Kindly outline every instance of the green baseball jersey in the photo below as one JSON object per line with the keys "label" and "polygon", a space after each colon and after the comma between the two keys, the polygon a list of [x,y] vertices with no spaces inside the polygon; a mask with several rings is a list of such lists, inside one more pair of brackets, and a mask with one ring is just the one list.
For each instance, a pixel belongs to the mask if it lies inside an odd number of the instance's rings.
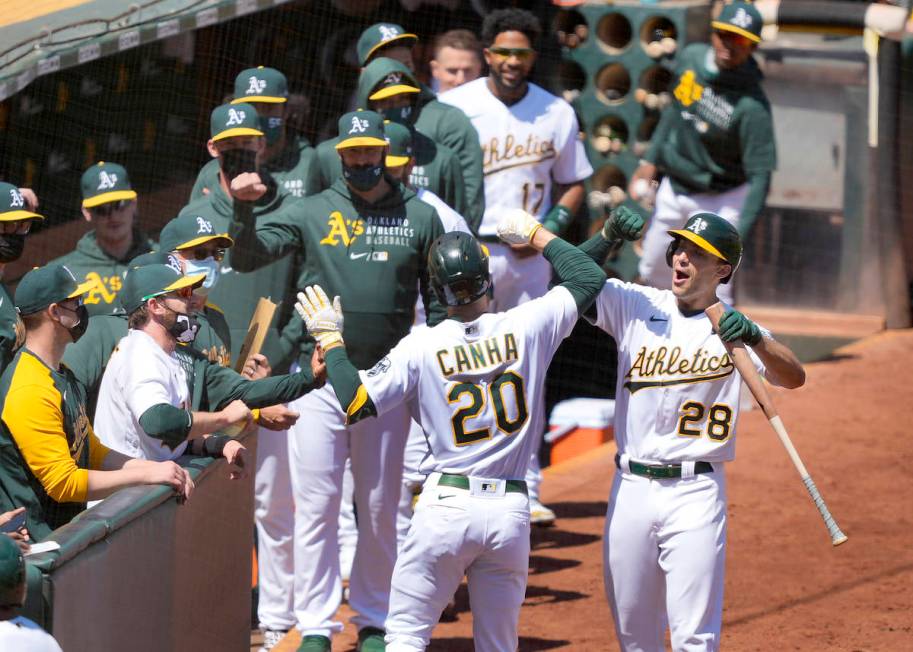
{"label": "green baseball jersey", "polygon": [[[446,311],[432,296],[426,263],[430,244],[445,231],[437,212],[429,205],[419,200],[414,192],[399,184],[392,185],[390,192],[376,203],[370,205],[351,191],[341,178],[328,189],[299,203],[295,210],[267,220],[258,219],[248,210],[246,214],[238,211],[229,232],[236,241],[232,251],[234,265],[240,269],[252,269],[291,251],[301,251],[302,267],[295,288],[318,284],[331,296],[340,295],[345,316],[345,335],[351,359],[361,368],[369,368],[409,331],[413,318],[414,305],[420,292],[428,312],[428,323],[433,324],[445,317]],[[286,333],[298,333],[301,367],[308,366],[313,343],[304,336],[300,318],[295,314]]]}
{"label": "green baseball jersey", "polygon": [[[319,184],[319,171],[316,160],[317,152],[304,137],[290,138],[287,146],[279,155],[263,164],[263,168],[268,171],[280,186],[292,196],[299,198],[315,194],[322,189]],[[204,195],[203,188],[210,189],[219,187],[219,165],[217,159],[210,159],[200,171],[191,193],[191,201],[198,199]]]}
{"label": "green baseball jersey", "polygon": [[153,250],[155,242],[134,229],[133,244],[123,258],[115,259],[105,252],[97,242],[95,231],[91,230],[79,239],[76,249],[48,263],[66,265],[79,282],[94,281],[94,287],[84,297],[84,303],[90,315],[111,314],[122,310],[117,297],[122,286],[128,263],[135,257]]}
{"label": "green baseball jersey", "polygon": [[672,102],[663,112],[645,159],[657,165],[669,178],[675,191],[680,194],[724,192],[747,182],[751,185],[741,212],[739,228],[744,236],[763,206],[772,172],[776,166],[776,152],[770,105],[760,85],[762,74],[753,58],[735,70],[719,70],[715,64],[713,49],[709,44],[696,43],[681,51]]}
{"label": "green baseball jersey", "polygon": [[[459,160],[449,148],[438,144],[417,130],[413,130],[413,154],[415,162],[409,181],[410,188],[427,188],[462,216],[469,208],[466,199],[465,187]],[[336,137],[318,144],[317,151],[320,184],[322,189],[328,188],[338,179],[342,177],[341,159],[335,147],[340,138]]]}
{"label": "green baseball jersey", "polygon": [[[224,315],[229,327],[233,360],[237,355],[246,335],[257,301],[261,297],[267,297],[279,306],[264,343],[262,353],[267,356],[273,369],[277,371],[287,369],[296,352],[297,343],[280,335],[293,313],[299,268],[297,252],[291,251],[263,260],[255,272],[242,273],[234,261],[238,250],[236,246],[226,251],[226,257],[222,262],[220,279],[207,297]],[[192,202],[180,212],[200,216],[212,223],[216,232],[227,232],[234,213],[241,205],[248,213],[252,209],[256,220],[277,219],[300,214],[300,201],[279,187],[267,173],[262,176],[268,187],[267,194],[253,205],[234,202],[218,185],[207,195]]]}
{"label": "green baseball jersey", "polygon": [[6,288],[5,284],[0,283],[0,374],[12,359],[17,341],[16,329],[18,317],[13,300]]}

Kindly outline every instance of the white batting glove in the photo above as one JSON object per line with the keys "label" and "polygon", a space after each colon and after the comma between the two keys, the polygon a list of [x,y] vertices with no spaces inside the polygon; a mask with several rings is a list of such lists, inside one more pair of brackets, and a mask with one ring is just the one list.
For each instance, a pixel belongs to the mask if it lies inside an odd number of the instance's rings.
{"label": "white batting glove", "polygon": [[305,323],[308,332],[318,343],[325,352],[334,347],[344,345],[342,334],[343,326],[343,315],[341,307],[340,297],[336,296],[331,303],[325,291],[318,285],[314,285],[297,294],[298,301],[295,306],[297,311]]}
{"label": "white batting glove", "polygon": [[512,209],[503,214],[497,225],[497,233],[501,240],[509,244],[516,245],[529,245],[535,233],[542,226],[532,215],[521,209]]}

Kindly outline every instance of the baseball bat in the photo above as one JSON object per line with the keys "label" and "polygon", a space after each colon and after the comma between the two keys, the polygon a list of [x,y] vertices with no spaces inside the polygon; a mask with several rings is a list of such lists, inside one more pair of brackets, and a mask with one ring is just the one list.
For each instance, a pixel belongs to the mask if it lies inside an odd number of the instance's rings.
{"label": "baseball bat", "polygon": [[[739,373],[764,413],[799,474],[808,492],[819,512],[829,533],[832,545],[837,546],[847,541],[847,537],[840,529],[800,457],[787,432],[774,403],[743,343],[739,340],[733,343],[722,341]],[[719,321],[725,311],[723,305],[719,301],[704,310],[713,325],[714,332],[718,332]]]}

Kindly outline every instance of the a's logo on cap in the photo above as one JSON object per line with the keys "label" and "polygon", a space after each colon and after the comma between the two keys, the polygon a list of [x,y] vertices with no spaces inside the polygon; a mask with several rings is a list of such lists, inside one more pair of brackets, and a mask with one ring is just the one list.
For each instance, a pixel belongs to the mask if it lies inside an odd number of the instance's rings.
{"label": "a's logo on cap", "polygon": [[228,120],[226,126],[238,125],[242,125],[244,121],[246,116],[245,111],[232,108],[233,109],[229,109],[229,113]]}
{"label": "a's logo on cap", "polygon": [[249,79],[249,86],[247,90],[246,89],[246,94],[255,94],[259,95],[264,91],[267,85],[267,80],[260,79],[255,76],[251,76]]}
{"label": "a's logo on cap", "polygon": [[751,15],[742,7],[737,9],[735,14],[731,20],[731,23],[744,29],[750,28],[753,22]]}
{"label": "a's logo on cap", "polygon": [[361,119],[356,116],[353,116],[351,126],[348,134],[360,133],[364,133],[368,128],[370,123],[367,119]]}
{"label": "a's logo on cap", "polygon": [[10,205],[11,208],[19,208],[24,207],[25,203],[22,194],[16,188],[12,188],[10,191],[11,198]]}
{"label": "a's logo on cap", "polygon": [[708,227],[709,225],[707,221],[701,218],[697,218],[690,226],[686,227],[689,231],[690,230],[696,234],[700,233]]}
{"label": "a's logo on cap", "polygon": [[179,274],[183,274],[183,271],[180,259],[179,259],[174,255],[169,253],[167,256],[167,260],[166,265],[171,268]]}
{"label": "a's logo on cap", "polygon": [[118,177],[116,173],[109,173],[105,171],[101,171],[99,174],[99,183],[97,189],[98,191],[115,188],[118,180]]}
{"label": "a's logo on cap", "polygon": [[205,233],[209,234],[213,232],[213,228],[211,222],[205,219],[201,216],[197,216],[196,220],[198,225],[198,234]]}
{"label": "a's logo on cap", "polygon": [[393,85],[397,85],[401,83],[403,78],[403,73],[399,72],[390,72],[386,77],[383,82],[385,86]]}
{"label": "a's logo on cap", "polygon": [[384,25],[380,25],[379,28],[381,35],[381,37],[384,41],[394,39],[401,33],[396,27],[392,26]]}

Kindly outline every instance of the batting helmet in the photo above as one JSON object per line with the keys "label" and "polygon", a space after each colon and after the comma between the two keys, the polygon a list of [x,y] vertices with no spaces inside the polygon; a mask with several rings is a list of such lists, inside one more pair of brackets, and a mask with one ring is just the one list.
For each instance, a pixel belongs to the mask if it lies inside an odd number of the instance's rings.
{"label": "batting helmet", "polygon": [[0,607],[21,607],[22,593],[22,587],[25,582],[26,573],[25,560],[17,544],[9,537],[4,534],[0,533]]}
{"label": "batting helmet", "polygon": [[732,269],[729,275],[722,279],[720,283],[728,283],[740,263],[742,255],[742,244],[738,231],[731,224],[721,217],[713,213],[703,212],[691,216],[682,229],[666,231],[673,239],[666,251],[666,262],[671,268],[672,264],[672,257],[677,247],[679,239],[686,239],[718,258],[730,264]]}
{"label": "batting helmet", "polygon": [[486,294],[491,286],[487,251],[472,235],[462,232],[448,232],[437,238],[431,246],[428,256],[428,267],[432,288],[441,303],[448,306],[457,306],[471,303]]}

